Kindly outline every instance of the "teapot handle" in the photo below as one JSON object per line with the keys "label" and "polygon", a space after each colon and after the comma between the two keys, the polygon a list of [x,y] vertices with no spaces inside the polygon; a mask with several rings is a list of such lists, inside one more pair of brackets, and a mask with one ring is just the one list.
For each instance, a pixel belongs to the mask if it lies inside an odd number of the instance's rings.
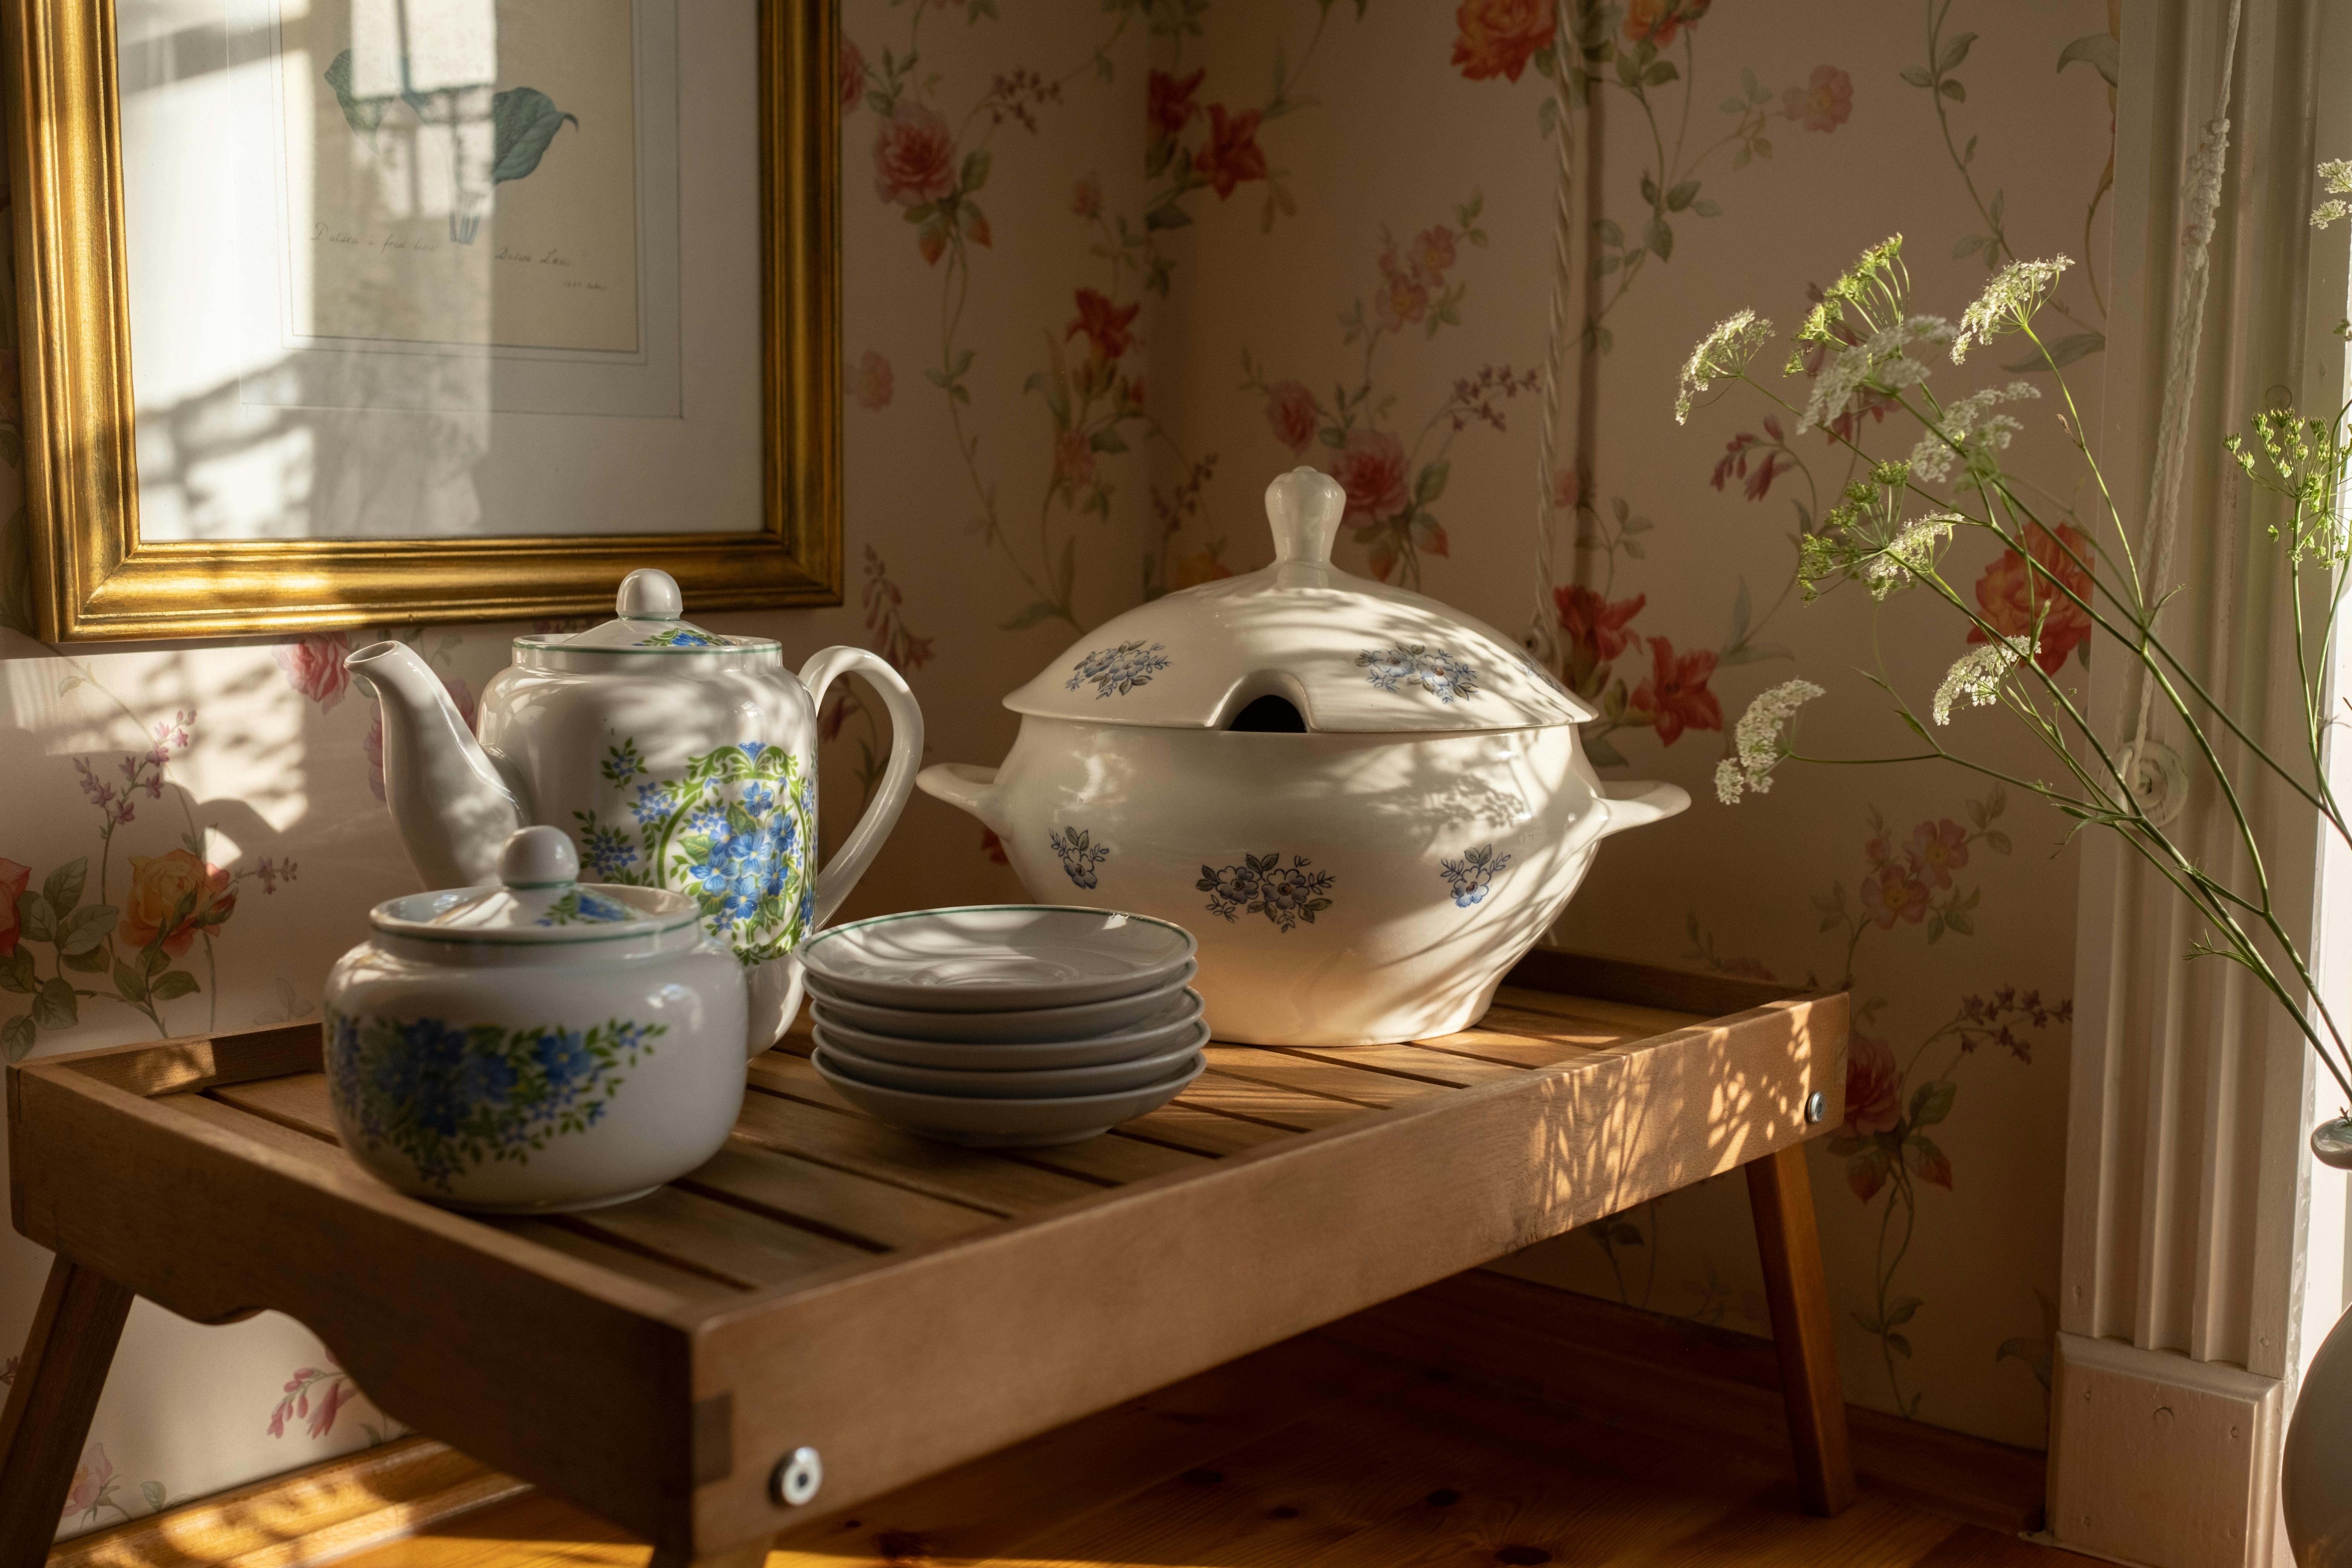
{"label": "teapot handle", "polygon": [[816,653],[797,672],[814,706],[820,708],[828,687],[838,676],[854,671],[864,678],[880,699],[891,722],[891,752],[880,784],[864,816],[818,875],[811,931],[824,927],[874,859],[908,798],[922,752],[923,721],[918,702],[899,673],[880,657],[864,648],[837,645]]}

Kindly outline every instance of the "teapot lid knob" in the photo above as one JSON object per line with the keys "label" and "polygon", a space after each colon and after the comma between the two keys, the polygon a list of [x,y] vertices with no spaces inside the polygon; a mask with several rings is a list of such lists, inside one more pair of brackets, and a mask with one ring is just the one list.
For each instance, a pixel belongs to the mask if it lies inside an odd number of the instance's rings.
{"label": "teapot lid knob", "polygon": [[1346,492],[1337,480],[1310,467],[1301,467],[1275,478],[1266,489],[1265,502],[1274,539],[1277,562],[1328,565],[1346,503]]}
{"label": "teapot lid knob", "polygon": [[521,828],[508,838],[499,855],[499,873],[501,883],[511,889],[549,888],[576,883],[579,874],[578,856],[568,836],[561,829],[547,825]]}
{"label": "teapot lid knob", "polygon": [[616,595],[615,614],[626,619],[677,620],[683,616],[682,594],[673,576],[659,569],[643,568],[630,572],[624,579]]}

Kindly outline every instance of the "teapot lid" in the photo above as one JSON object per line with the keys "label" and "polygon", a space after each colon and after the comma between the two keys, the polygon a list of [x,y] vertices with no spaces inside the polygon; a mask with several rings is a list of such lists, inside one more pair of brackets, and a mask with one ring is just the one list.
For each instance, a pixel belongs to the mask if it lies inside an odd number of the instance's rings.
{"label": "teapot lid", "polygon": [[666,889],[578,882],[578,856],[568,836],[557,827],[542,826],[524,827],[508,837],[498,864],[502,886],[435,891],[395,898],[373,908],[369,921],[378,931],[411,939],[470,943],[551,943],[653,935],[691,924],[700,916],[698,904],[686,895]]}
{"label": "teapot lid", "polygon": [[775,639],[757,637],[735,637],[709,631],[684,619],[682,592],[671,574],[651,567],[631,571],[624,579],[615,596],[615,617],[573,635],[528,635],[514,639],[513,647],[527,656],[585,652],[658,657],[773,654],[781,647]]}
{"label": "teapot lid", "polygon": [[[1289,705],[1308,732],[1433,732],[1546,727],[1590,721],[1597,712],[1496,630],[1424,595],[1350,574],[1329,563],[1347,499],[1337,480],[1304,466],[1272,480],[1265,496],[1277,557],[1270,567],[1170,594],[1114,618],[1076,643],[1041,674],[1003,700],[1005,707],[1023,714],[1159,728],[1229,729],[1253,704],[1270,699]],[[1286,713],[1269,722],[1243,720],[1242,728],[1296,728]]]}

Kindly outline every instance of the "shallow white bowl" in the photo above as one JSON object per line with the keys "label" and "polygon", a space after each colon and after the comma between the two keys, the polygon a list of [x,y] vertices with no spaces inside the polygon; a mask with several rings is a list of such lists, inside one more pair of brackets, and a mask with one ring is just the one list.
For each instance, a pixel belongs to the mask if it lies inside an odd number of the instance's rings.
{"label": "shallow white bowl", "polygon": [[998,1011],[959,1012],[886,1006],[843,996],[811,981],[810,1000],[830,1025],[848,1024],[874,1034],[946,1043],[1076,1041],[1140,1026],[1168,1010],[1184,993],[1195,967],[1189,961],[1174,978],[1150,991],[1069,1006]]}
{"label": "shallow white bowl", "polygon": [[859,1056],[872,1059],[934,1068],[1024,1070],[1080,1067],[1129,1060],[1174,1049],[1203,1026],[1203,1005],[1197,991],[1181,990],[1157,1014],[1125,1027],[1082,1038],[1028,1041],[915,1039],[861,1027],[842,1018],[835,1003],[821,1001],[812,1004],[813,1017],[833,1041]]}
{"label": "shallow white bowl", "polygon": [[821,1024],[814,1033],[829,1066],[843,1074],[877,1086],[945,1096],[1001,1099],[1050,1099],[1116,1092],[1157,1083],[1191,1063],[1209,1039],[1206,1026],[1196,1022],[1175,1047],[1130,1059],[1084,1066],[1042,1068],[985,1068],[957,1069],[914,1066],[867,1057],[846,1047]]}
{"label": "shallow white bowl", "polygon": [[1189,967],[1198,945],[1190,932],[1169,921],[1116,911],[1045,905],[1004,905],[953,908],[881,916],[831,928],[806,941],[796,952],[812,982],[824,994],[904,1009],[943,1011],[1016,1010],[1076,1005],[1149,992]]}
{"label": "shallow white bowl", "polygon": [[1155,1110],[1182,1091],[1205,1068],[1204,1059],[1195,1057],[1188,1067],[1158,1083],[1126,1091],[1078,1097],[1028,1100],[961,1098],[918,1093],[871,1085],[831,1068],[825,1052],[818,1050],[811,1058],[821,1078],[851,1103],[885,1122],[942,1142],[974,1147],[1046,1147],[1076,1142],[1103,1133],[1117,1124]]}

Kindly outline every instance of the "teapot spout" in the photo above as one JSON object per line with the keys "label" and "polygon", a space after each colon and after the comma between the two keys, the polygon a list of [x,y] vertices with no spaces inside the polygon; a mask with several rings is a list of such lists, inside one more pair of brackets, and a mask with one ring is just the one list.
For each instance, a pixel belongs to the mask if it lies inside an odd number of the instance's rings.
{"label": "teapot spout", "polygon": [[517,795],[491,756],[471,733],[436,674],[410,647],[396,641],[381,641],[352,652],[344,665],[375,694],[381,708],[385,797],[412,865],[428,890],[496,883],[500,848],[528,819]]}

